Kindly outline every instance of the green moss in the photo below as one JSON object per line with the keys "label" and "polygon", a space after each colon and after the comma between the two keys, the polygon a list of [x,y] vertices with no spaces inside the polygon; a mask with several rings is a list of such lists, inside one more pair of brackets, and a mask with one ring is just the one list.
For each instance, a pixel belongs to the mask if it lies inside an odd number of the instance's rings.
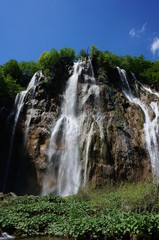
{"label": "green moss", "polygon": [[114,111],[112,112],[114,112],[114,116],[116,124],[116,127],[122,129],[124,129],[124,122],[126,122],[126,120],[122,112],[121,108],[120,108],[117,106],[116,106]]}

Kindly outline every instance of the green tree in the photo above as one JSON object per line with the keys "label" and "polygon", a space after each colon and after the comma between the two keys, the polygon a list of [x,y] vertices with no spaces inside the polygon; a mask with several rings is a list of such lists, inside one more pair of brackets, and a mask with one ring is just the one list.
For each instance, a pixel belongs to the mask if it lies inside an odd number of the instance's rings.
{"label": "green tree", "polygon": [[37,73],[38,68],[36,62],[35,62],[31,60],[32,61],[27,62],[23,61],[20,62],[19,65],[21,71],[24,77],[25,76],[31,77],[33,76],[36,71]]}
{"label": "green tree", "polygon": [[22,73],[18,63],[16,60],[10,59],[12,60],[10,60],[5,64],[3,66],[3,72],[5,76],[9,75],[10,76],[14,79],[18,81],[16,82],[19,82],[22,76]]}
{"label": "green tree", "polygon": [[26,87],[28,84],[31,78],[34,74],[34,73],[38,71],[38,68],[36,62],[32,61],[27,62],[23,61],[22,60],[19,64],[20,69],[22,73],[21,79],[20,79],[19,83],[24,87]]}
{"label": "green tree", "polygon": [[38,69],[43,70],[47,70],[51,71],[54,70],[54,69],[57,65],[59,62],[59,56],[58,51],[52,48],[50,52],[44,52],[39,58],[37,62],[37,65]]}
{"label": "green tree", "polygon": [[1,71],[0,73],[0,106],[13,104],[16,94],[22,90],[22,87],[18,84],[17,84],[16,80],[13,79],[10,75],[4,76],[4,75]]}
{"label": "green tree", "polygon": [[59,53],[60,61],[61,63],[68,64],[73,63],[73,62],[75,59],[75,53],[74,49],[68,48],[64,48],[60,49]]}
{"label": "green tree", "polygon": [[151,63],[148,68],[144,69],[144,71],[140,74],[143,81],[144,82],[151,84],[155,84],[158,88],[159,78],[159,61],[155,62],[151,62]]}
{"label": "green tree", "polygon": [[89,56],[87,55],[89,55],[88,50],[83,49],[82,48],[77,56],[77,59],[81,58],[85,58]]}

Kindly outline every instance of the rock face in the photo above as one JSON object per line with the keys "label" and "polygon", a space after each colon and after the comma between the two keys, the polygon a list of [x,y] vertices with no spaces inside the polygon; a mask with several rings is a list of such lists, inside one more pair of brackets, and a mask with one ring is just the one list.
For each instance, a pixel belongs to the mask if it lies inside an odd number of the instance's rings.
{"label": "rock face", "polygon": [[[144,121],[144,115],[140,107],[131,103],[124,95],[121,88],[121,81],[116,69],[113,81],[107,80],[95,79],[100,93],[100,98],[96,101],[93,94],[90,93],[83,108],[79,103],[83,97],[83,90],[86,83],[85,75],[89,76],[90,68],[89,63],[86,63],[80,76],[78,82],[77,114],[82,117],[84,112],[87,115],[80,129],[80,136],[85,135],[85,137],[80,137],[79,141],[81,168],[81,185],[89,183],[95,188],[104,186],[110,183],[117,183],[123,181],[138,181],[146,178],[151,175],[151,165],[148,153],[146,149],[143,127]],[[66,69],[65,73],[61,78],[58,84],[54,79],[53,87],[49,88],[49,81],[48,77],[43,77],[37,87],[33,100],[30,93],[27,95],[16,129],[16,133],[14,141],[14,146],[12,154],[12,159],[10,163],[8,177],[5,192],[13,191],[17,194],[40,194],[42,190],[44,180],[47,174],[48,168],[48,157],[47,152],[50,140],[51,130],[55,124],[60,112],[61,103],[63,99],[62,97],[66,87],[66,82],[71,74],[71,70]],[[7,159],[6,154],[1,153],[2,159],[0,162],[1,166],[0,173],[2,177],[5,171]],[[27,140],[24,145],[24,137],[26,133],[26,125],[31,114],[30,125],[27,134]],[[90,88],[89,77],[87,83],[88,89]],[[10,120],[10,127],[13,123],[13,120]],[[3,126],[6,121],[3,120]],[[97,120],[99,115],[100,121]],[[148,96],[142,95],[146,98]]]}

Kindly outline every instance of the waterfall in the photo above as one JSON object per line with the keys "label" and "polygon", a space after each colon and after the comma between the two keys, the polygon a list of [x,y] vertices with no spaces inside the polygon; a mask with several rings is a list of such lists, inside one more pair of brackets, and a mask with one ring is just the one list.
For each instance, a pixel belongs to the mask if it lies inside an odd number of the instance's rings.
{"label": "waterfall", "polygon": [[[32,88],[34,93],[35,91],[35,87],[39,82],[39,77],[38,79],[37,75],[40,74],[40,76],[42,76],[42,72],[40,71],[38,74],[38,72],[34,74],[31,80],[28,85],[26,90],[22,91],[19,93],[17,95],[15,99],[14,106],[14,122],[11,135],[10,146],[8,157],[6,165],[6,169],[5,173],[4,178],[2,189],[4,192],[6,187],[9,172],[10,168],[10,164],[12,156],[14,140],[16,129],[16,128],[19,118],[21,112],[25,102],[25,98],[28,92],[29,92]],[[27,128],[26,131],[28,131]],[[26,140],[26,135],[25,138]]]}
{"label": "waterfall", "polygon": [[86,74],[84,76],[85,83],[82,89],[82,95],[83,97],[81,103],[81,107],[83,107],[86,103],[90,96],[93,95],[96,101],[98,101],[100,96],[99,92],[99,88],[96,84],[96,80],[94,76],[94,73],[92,63],[90,59],[88,59],[88,61],[90,68],[90,75]]}
{"label": "waterfall", "polygon": [[[81,134],[82,142],[81,146],[85,141],[86,145],[86,150],[84,167],[83,186],[86,186],[87,178],[87,172],[89,156],[89,150],[91,143],[93,133],[95,133],[94,124],[95,124],[95,122],[99,129],[100,139],[102,143],[104,137],[103,128],[103,120],[100,108],[100,90],[98,85],[96,85],[96,81],[91,60],[89,58],[88,62],[89,62],[90,71],[89,75],[85,74],[84,79],[85,81],[82,90],[81,108],[83,109],[83,113],[81,116],[80,122],[81,128]],[[88,99],[89,101],[90,96],[94,96],[94,102],[92,111],[87,113],[86,106]]]}
{"label": "waterfall", "polygon": [[[42,77],[43,77],[42,71],[39,71],[38,74],[39,74],[38,78],[36,78],[37,74],[38,73],[35,73],[28,86],[27,91],[31,89],[32,89],[31,97],[30,100],[33,100],[34,97],[35,96],[36,88],[40,82]],[[25,131],[24,136],[24,149],[25,147],[27,142],[27,138],[30,126],[31,121],[33,114],[34,109],[33,105],[33,101],[31,103],[31,108],[30,113],[26,121]]]}
{"label": "waterfall", "polygon": [[43,194],[54,193],[58,195],[65,196],[69,195],[76,194],[79,188],[80,184],[80,175],[81,169],[79,157],[79,152],[78,139],[79,135],[78,126],[78,119],[76,110],[77,92],[77,88],[78,78],[81,73],[82,69],[82,62],[74,63],[74,70],[73,74],[70,78],[67,83],[67,87],[65,93],[63,97],[63,101],[61,109],[61,114],[54,127],[52,131],[51,138],[48,151],[48,155],[50,166],[49,164],[49,169],[51,172],[53,180],[53,186],[50,187],[50,180],[44,183],[43,190]]}
{"label": "waterfall", "polygon": [[[84,186],[86,183],[86,178],[89,153],[89,149],[91,141],[92,135],[95,131],[94,126],[95,122],[98,125],[100,134],[102,135],[102,127],[101,120],[99,112],[99,88],[96,84],[92,64],[90,58],[87,63],[83,61],[81,61],[74,63],[73,70],[73,75],[69,78],[65,92],[63,96],[63,100],[61,108],[61,113],[57,121],[53,127],[49,146],[48,151],[48,172],[45,179],[43,184],[42,195],[46,195],[51,193],[59,195],[64,196],[75,194],[78,192],[81,182],[81,173],[80,150],[85,144],[86,148],[84,163],[84,170],[83,168],[84,175],[82,181]],[[88,102],[92,96],[93,98],[93,105],[92,110],[88,113],[87,106]],[[79,94],[78,90],[78,80],[82,74],[84,80],[81,86],[81,90]],[[84,70],[86,69],[89,70],[88,72]]]}
{"label": "waterfall", "polygon": [[[146,87],[138,81],[133,73],[132,72],[132,76],[135,82],[140,86],[142,90],[147,92],[152,95],[154,95],[156,99],[156,101],[151,101],[150,104],[146,104],[145,102],[138,98],[134,96],[128,83],[126,72],[121,69],[117,67],[120,77],[123,82],[126,81],[127,88],[122,88],[122,90],[124,94],[130,102],[140,106],[143,112],[145,117],[144,128],[146,147],[149,154],[150,159],[152,168],[152,172],[154,177],[154,182],[155,180],[158,185],[159,183],[159,108],[158,103],[159,93],[155,92],[154,92],[149,88]],[[149,113],[150,109],[154,116],[152,118]]]}

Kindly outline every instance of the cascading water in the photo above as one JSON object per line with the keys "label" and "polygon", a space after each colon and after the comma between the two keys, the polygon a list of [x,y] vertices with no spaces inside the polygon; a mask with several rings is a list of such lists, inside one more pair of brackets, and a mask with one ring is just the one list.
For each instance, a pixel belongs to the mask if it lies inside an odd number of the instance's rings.
{"label": "cascading water", "polygon": [[76,110],[77,92],[77,88],[78,78],[81,73],[82,67],[82,62],[74,63],[74,70],[73,74],[68,81],[67,86],[65,93],[63,97],[63,101],[61,109],[61,114],[52,131],[50,143],[48,151],[49,162],[50,164],[49,169],[51,172],[53,180],[53,186],[49,186],[51,181],[44,183],[43,194],[54,193],[58,195],[65,196],[69,195],[76,194],[79,188],[80,184],[80,175],[81,169],[79,157],[79,152],[78,139],[79,135],[78,126],[78,119]]}
{"label": "cascading water", "polygon": [[1,234],[3,235],[0,236],[0,240],[4,240],[15,239],[15,237],[8,234],[8,233],[5,232]]}
{"label": "cascading water", "polygon": [[37,76],[36,78],[37,74],[36,72],[35,75],[33,77],[33,82],[31,78],[31,80],[27,89],[28,89],[28,90],[32,88],[31,98],[30,99],[32,102],[31,101],[31,106],[30,113],[26,121],[25,131],[24,136],[24,148],[25,148],[27,140],[27,138],[30,126],[31,121],[33,114],[34,109],[33,104],[33,101],[32,101],[35,95],[36,89],[36,88],[40,82],[42,77],[43,77],[42,71],[39,71],[38,74],[38,78]]}
{"label": "cascading water", "polygon": [[92,64],[90,58],[89,60],[90,71],[90,75],[89,77],[86,73],[84,79],[85,79],[85,83],[83,87],[82,91],[81,108],[84,109],[85,105],[90,97],[91,96],[95,97],[94,98],[94,102],[93,111],[90,113],[86,114],[87,110],[85,110],[81,117],[81,122],[80,120],[81,127],[81,131],[85,133],[82,137],[82,142],[86,142],[86,151],[84,168],[83,185],[84,186],[86,185],[87,179],[87,174],[89,155],[89,150],[92,138],[92,136],[95,130],[94,127],[95,123],[98,126],[100,135],[100,140],[102,141],[104,136],[103,131],[103,122],[102,115],[100,111],[100,93],[99,86],[96,85],[96,80],[94,76],[94,73]]}
{"label": "cascading water", "polygon": [[[132,74],[134,81],[140,86],[142,90],[147,92],[152,95],[156,95],[156,102],[152,101],[149,105],[140,99],[134,96],[128,83],[126,72],[118,67],[117,68],[121,79],[124,83],[126,81],[127,88],[123,87],[122,90],[124,94],[130,102],[131,102],[139,106],[142,110],[145,116],[144,131],[145,135],[145,139],[146,145],[150,158],[152,168],[152,172],[154,177],[154,181],[158,184],[159,184],[159,108],[158,103],[159,93],[155,92],[154,92],[149,88],[146,87],[138,81],[133,73]],[[153,114],[153,119],[152,117],[149,112],[150,112],[150,109]]]}
{"label": "cascading water", "polygon": [[[66,90],[63,97],[63,101],[61,109],[61,113],[59,118],[53,128],[50,142],[48,152],[48,157],[49,161],[48,172],[46,177],[44,181],[42,193],[44,195],[52,193],[63,196],[71,195],[77,193],[81,183],[81,164],[80,160],[79,149],[82,149],[84,142],[86,147],[84,170],[83,180],[82,181],[84,186],[86,183],[86,178],[89,153],[89,149],[93,132],[95,132],[94,126],[95,122],[98,125],[100,134],[102,131],[101,120],[99,116],[99,106],[97,109],[96,103],[99,102],[99,88],[96,84],[92,64],[90,59],[87,61],[89,62],[81,61],[74,63],[74,70],[73,74],[68,81]],[[88,101],[91,96],[93,96],[94,102],[94,109],[89,113],[86,106]],[[82,85],[81,91],[82,92],[78,93],[78,80],[83,73],[84,82],[80,85]],[[85,68],[90,71],[88,73],[84,73]]]}
{"label": "cascading water", "polygon": [[91,95],[93,95],[96,101],[100,100],[99,99],[100,94],[99,93],[99,88],[96,84],[96,80],[94,76],[94,73],[92,64],[90,59],[88,59],[88,61],[90,68],[90,75],[85,74],[84,78],[85,82],[85,83],[82,89],[82,97],[83,95],[82,100],[81,107],[83,107]]}
{"label": "cascading water", "polygon": [[[42,76],[42,72],[41,71],[39,72],[34,74],[34,75],[28,85],[26,90],[19,93],[17,95],[15,99],[14,108],[14,122],[11,135],[10,147],[7,162],[6,167],[6,171],[4,177],[3,185],[2,187],[3,191],[5,191],[6,183],[7,185],[7,180],[9,172],[11,158],[12,156],[13,146],[16,129],[17,124],[19,119],[20,114],[24,105],[25,101],[24,101],[27,94],[30,90],[31,89],[33,89],[34,94],[36,86],[39,82],[40,77]],[[26,138],[27,137],[25,133],[25,140]],[[37,77],[38,73],[40,76]],[[27,128],[26,131],[28,131]],[[30,125],[30,122],[29,123]]]}

